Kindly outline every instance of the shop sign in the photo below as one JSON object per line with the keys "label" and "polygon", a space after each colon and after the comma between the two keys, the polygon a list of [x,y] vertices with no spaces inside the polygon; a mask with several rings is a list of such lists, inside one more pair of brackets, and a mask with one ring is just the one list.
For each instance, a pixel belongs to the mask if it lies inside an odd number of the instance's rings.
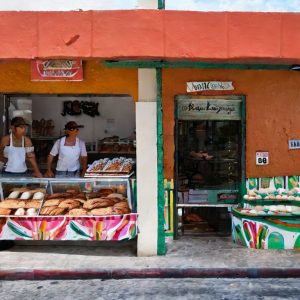
{"label": "shop sign", "polygon": [[294,140],[289,140],[289,149],[300,149],[300,140],[298,140],[292,139]]}
{"label": "shop sign", "polygon": [[205,100],[201,99],[182,99],[178,101],[178,109],[177,111],[178,115],[178,119],[185,120],[241,120],[241,100],[209,99],[206,98]]}
{"label": "shop sign", "polygon": [[34,81],[83,81],[83,75],[82,60],[35,60],[31,62],[31,80]]}
{"label": "shop sign", "polygon": [[199,82],[187,82],[187,92],[199,92],[209,90],[234,90],[234,88],[232,82],[232,81],[225,82],[217,81],[201,81]]}
{"label": "shop sign", "polygon": [[265,152],[257,151],[256,154],[256,165],[268,165],[269,163],[269,152]]}

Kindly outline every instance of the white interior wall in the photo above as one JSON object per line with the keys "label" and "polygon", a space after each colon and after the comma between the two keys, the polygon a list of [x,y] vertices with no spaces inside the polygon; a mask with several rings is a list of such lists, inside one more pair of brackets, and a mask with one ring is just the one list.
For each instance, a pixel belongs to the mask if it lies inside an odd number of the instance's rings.
{"label": "white interior wall", "polygon": [[[80,130],[80,134],[79,136],[87,142],[92,142],[105,137],[116,135],[122,138],[131,137],[135,129],[135,104],[132,98],[128,96],[124,97],[105,97],[101,96],[85,97],[74,97],[68,96],[62,97],[33,95],[33,96],[25,98],[32,98],[32,116],[33,120],[39,120],[43,118],[47,120],[52,118],[55,126],[54,135],[57,136],[63,135],[64,131],[64,125],[69,121],[74,121],[77,123],[86,126]],[[98,109],[100,114],[100,116],[91,117],[84,114],[77,116],[69,116],[71,115],[62,116],[63,106],[63,101],[75,101],[73,100],[84,101],[93,101],[99,103]]]}

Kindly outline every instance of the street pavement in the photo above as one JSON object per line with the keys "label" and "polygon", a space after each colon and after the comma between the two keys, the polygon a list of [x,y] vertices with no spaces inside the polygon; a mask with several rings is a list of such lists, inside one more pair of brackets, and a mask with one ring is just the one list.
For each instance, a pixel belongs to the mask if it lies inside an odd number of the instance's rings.
{"label": "street pavement", "polygon": [[35,242],[20,242],[10,250],[0,251],[0,279],[27,279],[31,280],[52,279],[78,279],[87,278],[94,279],[100,278],[104,279],[151,278],[209,278],[216,278],[221,277],[226,278],[262,278],[279,277],[283,278],[294,277],[300,277],[300,251],[292,250],[262,250],[248,249],[232,243],[231,237],[193,237],[185,236],[176,241],[168,239],[166,256],[142,257],[136,257],[136,241],[118,242],[113,243],[103,242]]}
{"label": "street pavement", "polygon": [[299,279],[295,278],[283,279],[274,278],[254,279],[245,278],[241,279],[215,278],[206,279],[192,278],[168,279],[154,279],[149,279],[101,280],[97,279],[91,280],[71,280],[21,281],[0,281],[0,299],[11,300],[46,300],[55,299],[74,300],[79,299],[83,300],[88,299],[120,300],[141,299],[161,300],[176,299],[199,299],[203,300],[210,299],[218,300],[219,299],[238,300],[251,299],[256,300],[265,299],[269,300],[276,299],[299,299],[300,291]]}

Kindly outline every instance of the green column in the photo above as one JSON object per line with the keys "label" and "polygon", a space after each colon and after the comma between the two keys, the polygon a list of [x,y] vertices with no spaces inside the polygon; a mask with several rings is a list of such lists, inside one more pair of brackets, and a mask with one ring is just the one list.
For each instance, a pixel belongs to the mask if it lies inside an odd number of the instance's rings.
{"label": "green column", "polygon": [[156,69],[157,91],[157,165],[158,179],[157,185],[158,189],[158,195],[157,199],[158,203],[157,207],[158,207],[158,226],[157,255],[164,255],[166,252],[165,240],[164,223],[164,206],[165,202],[164,197],[164,182],[163,147],[163,128],[162,123],[163,125],[162,114],[162,69],[158,68]]}

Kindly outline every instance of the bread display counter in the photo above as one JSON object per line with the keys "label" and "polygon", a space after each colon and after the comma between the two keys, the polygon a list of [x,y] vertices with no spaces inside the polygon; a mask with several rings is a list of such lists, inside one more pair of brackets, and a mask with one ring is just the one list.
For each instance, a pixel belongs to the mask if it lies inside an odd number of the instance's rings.
{"label": "bread display counter", "polygon": [[137,216],[132,195],[131,180],[129,176],[123,176],[113,177],[105,176],[101,178],[52,179],[8,179],[2,180],[0,191],[1,195],[0,210],[0,240],[90,240],[115,241],[133,239],[137,234]]}
{"label": "bread display counter", "polygon": [[[247,181],[247,191],[238,207],[232,209],[232,234],[234,242],[249,248],[260,249],[300,249],[300,196],[299,179],[297,175],[296,187],[289,185],[289,180],[295,176],[290,176],[286,178],[282,177],[269,178],[268,187],[261,187],[264,182],[260,179],[255,181],[255,185],[251,187],[249,178]],[[282,183],[280,186],[275,185],[279,178]]]}

